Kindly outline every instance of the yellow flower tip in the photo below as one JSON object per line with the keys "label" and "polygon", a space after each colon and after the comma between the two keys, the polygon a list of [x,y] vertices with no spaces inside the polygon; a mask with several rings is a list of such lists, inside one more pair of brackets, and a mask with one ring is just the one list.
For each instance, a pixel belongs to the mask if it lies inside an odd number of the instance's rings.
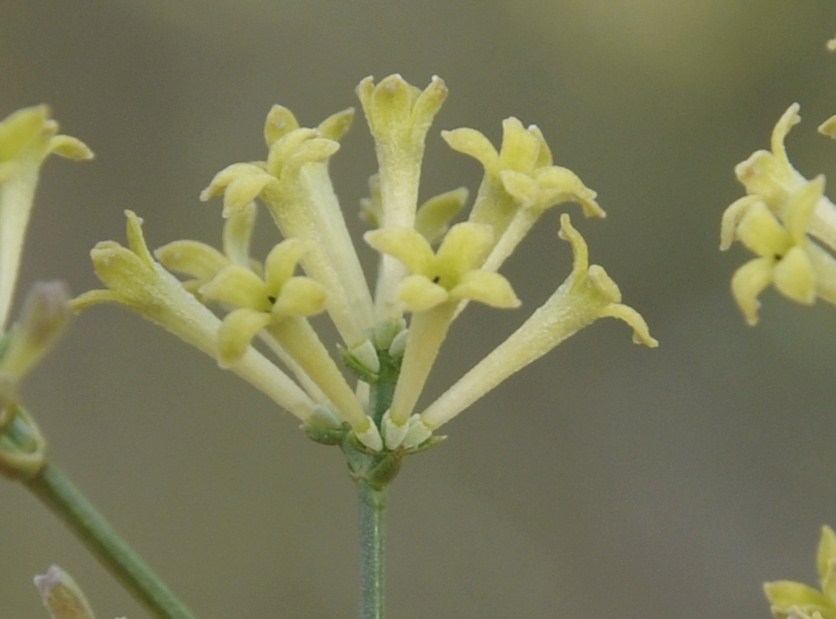
{"label": "yellow flower tip", "polygon": [[785,580],[766,582],[763,587],[765,595],[770,603],[773,614],[778,619],[829,619],[836,616],[836,589],[834,580],[836,573],[836,540],[831,529],[824,526],[816,554],[816,566],[819,579],[820,590],[802,583]]}
{"label": "yellow flower tip", "polygon": [[407,145],[413,148],[423,144],[423,139],[430,124],[446,98],[448,92],[444,81],[437,76],[433,76],[429,84],[423,91],[408,83],[397,73],[384,78],[375,86],[373,77],[368,77],[361,81],[356,90],[371,130],[379,144],[399,139],[396,136],[408,139]]}
{"label": "yellow flower tip", "polygon": [[823,134],[833,139],[836,139],[836,114],[828,119],[818,127],[818,131]]}
{"label": "yellow flower tip", "polygon": [[720,250],[724,251],[728,249],[737,237],[737,229],[741,221],[748,211],[756,204],[761,204],[765,207],[760,197],[755,195],[749,195],[741,198],[732,203],[724,212],[721,220],[720,243]]}
{"label": "yellow flower tip", "polygon": [[50,118],[50,108],[44,104],[15,111],[0,122],[0,164],[19,158],[30,158],[38,165],[49,153],[74,160],[85,160],[93,158],[93,153],[81,140],[65,135],[57,135],[58,123]]}
{"label": "yellow flower tip", "polygon": [[352,126],[355,114],[355,109],[350,107],[333,114],[324,120],[318,125],[317,130],[322,137],[335,141],[339,141],[349,130]]}
{"label": "yellow flower tip", "polygon": [[14,159],[24,152],[33,147],[40,150],[45,150],[45,141],[54,135],[57,130],[57,124],[49,120],[50,109],[45,105],[39,105],[18,110],[10,114],[0,122],[0,161]]}
{"label": "yellow flower tip", "polygon": [[834,39],[829,40],[826,45],[827,50],[831,52],[836,52],[836,38],[832,38]]}
{"label": "yellow flower tip", "polygon": [[260,165],[249,163],[236,163],[228,166],[216,174],[205,189],[200,194],[201,201],[207,201],[211,198],[222,195],[224,196],[224,210],[223,214],[225,218],[244,209],[265,190],[273,188],[278,181],[264,170]]}
{"label": "yellow flower tip", "polygon": [[94,153],[85,143],[78,139],[67,135],[56,135],[50,139],[49,148],[49,152],[57,155],[61,157],[76,161],[92,160],[94,157]]}
{"label": "yellow flower tip", "polygon": [[458,128],[460,129],[442,131],[441,136],[452,150],[468,155],[480,162],[488,173],[495,173],[499,167],[499,154],[489,140],[481,132],[468,128]]}
{"label": "yellow flower tip", "polygon": [[820,581],[824,581],[827,576],[836,557],[836,534],[831,527],[824,525],[822,529],[816,556],[817,571]]}
{"label": "yellow flower tip", "polygon": [[268,148],[289,133],[299,128],[299,124],[293,113],[286,107],[279,105],[273,105],[268,114],[265,122],[264,131],[264,136],[265,142]]}
{"label": "yellow flower tip", "polygon": [[559,237],[569,242],[572,248],[573,254],[573,275],[578,275],[588,270],[588,247],[585,241],[581,235],[572,225],[569,215],[564,213],[560,218],[560,224]]}
{"label": "yellow flower tip", "polygon": [[793,126],[800,123],[801,119],[799,114],[800,106],[797,102],[790,105],[781,117],[774,127],[771,139],[771,148],[773,153],[784,161],[788,161],[786,155],[784,144],[786,138]]}
{"label": "yellow flower tip", "polygon": [[601,315],[619,319],[628,324],[633,330],[633,343],[640,344],[652,348],[658,347],[659,342],[650,335],[648,325],[642,316],[634,309],[626,305],[618,303],[613,303],[604,309]]}
{"label": "yellow flower tip", "polygon": [[429,243],[434,243],[447,232],[449,223],[462,209],[468,198],[468,190],[463,187],[437,195],[423,203],[416,212],[415,227]]}

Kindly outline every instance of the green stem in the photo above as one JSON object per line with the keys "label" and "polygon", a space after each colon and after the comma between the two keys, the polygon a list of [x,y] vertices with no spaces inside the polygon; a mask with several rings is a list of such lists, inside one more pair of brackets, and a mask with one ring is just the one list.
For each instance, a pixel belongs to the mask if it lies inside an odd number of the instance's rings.
{"label": "green stem", "polygon": [[361,619],[383,619],[385,615],[384,609],[385,595],[385,528],[386,488],[376,489],[364,482],[358,482],[360,511],[361,575]]}
{"label": "green stem", "polygon": [[48,462],[37,476],[25,482],[28,488],[44,503],[63,520],[97,558],[121,583],[139,601],[154,615],[163,619],[194,619],[193,613],[178,599],[135,551],[118,535],[104,518],[60,470]]}

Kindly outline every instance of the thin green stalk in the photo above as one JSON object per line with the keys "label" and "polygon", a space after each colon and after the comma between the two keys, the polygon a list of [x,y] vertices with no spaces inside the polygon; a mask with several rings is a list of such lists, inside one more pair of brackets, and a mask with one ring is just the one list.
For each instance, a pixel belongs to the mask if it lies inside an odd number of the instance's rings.
{"label": "thin green stalk", "polygon": [[385,528],[386,488],[376,489],[365,483],[359,482],[361,562],[361,619],[383,619],[385,615],[384,609],[385,595]]}
{"label": "thin green stalk", "polygon": [[144,561],[113,529],[105,519],[58,468],[48,462],[35,477],[26,481],[26,486],[43,502],[65,522],[94,555],[121,583],[124,587],[154,615],[163,619],[194,619],[194,614],[168,588]]}

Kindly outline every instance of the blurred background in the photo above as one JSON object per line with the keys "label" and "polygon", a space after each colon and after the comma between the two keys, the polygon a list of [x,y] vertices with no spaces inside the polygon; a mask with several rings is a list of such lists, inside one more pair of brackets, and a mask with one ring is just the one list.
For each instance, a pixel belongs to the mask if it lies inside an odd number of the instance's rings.
{"label": "blurred background", "polygon": [[[474,194],[482,173],[475,161],[448,150],[437,131],[468,125],[498,141],[502,119],[512,115],[542,128],[559,164],[569,167],[598,192],[607,220],[583,221],[576,206],[568,207],[598,263],[620,284],[625,300],[642,312],[662,346],[654,351],[631,345],[629,329],[619,321],[600,321],[512,379],[447,426],[448,442],[408,461],[390,493],[388,597],[391,617],[768,617],[760,583],[777,577],[815,582],[814,551],[822,523],[836,524],[836,380],[836,311],[828,306],[799,307],[771,292],[765,295],[760,326],[748,329],[729,295],[730,274],[748,257],[745,251],[717,252],[722,209],[742,194],[732,166],[768,143],[773,124],[792,101],[800,101],[803,120],[789,138],[791,158],[804,175],[836,174],[834,145],[814,129],[836,110],[836,56],[824,50],[836,30],[836,4],[831,0],[716,0],[316,1],[4,1],[0,19],[0,117],[22,106],[48,101],[64,131],[89,143],[98,159],[84,165],[52,160],[46,166],[30,230],[20,290],[39,279],[66,278],[76,293],[97,286],[87,253],[98,239],[124,240],[124,208],[141,213],[152,248],[181,237],[220,242],[220,200],[203,205],[196,197],[215,172],[231,162],[263,159],[262,124],[271,104],[284,103],[307,127],[356,102],[352,89],[364,76],[398,73],[422,88],[434,73],[445,78],[451,93],[428,139],[422,197],[466,184]],[[82,314],[56,352],[25,384],[25,400],[50,439],[53,457],[202,618],[355,617],[357,594],[356,503],[340,452],[308,442],[290,415],[192,349],[133,314],[110,305]],[[0,486],[0,590],[4,617],[44,617],[31,578],[55,561],[74,574],[103,618],[146,615],[21,486],[5,481]],[[526,305],[515,313],[470,309],[456,324],[427,390],[427,402],[442,392],[525,318],[569,274],[570,254],[556,237],[557,212],[549,212],[504,270]],[[364,120],[360,115],[332,164],[335,186],[358,239],[364,227],[354,216],[376,163]],[[266,216],[258,236],[262,252],[278,238]]]}

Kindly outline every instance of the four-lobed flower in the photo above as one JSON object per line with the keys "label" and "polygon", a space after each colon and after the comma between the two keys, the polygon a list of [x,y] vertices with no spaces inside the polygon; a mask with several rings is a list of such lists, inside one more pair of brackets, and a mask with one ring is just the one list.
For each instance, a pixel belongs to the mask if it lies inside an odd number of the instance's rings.
{"label": "four-lobed flower", "polygon": [[773,130],[770,151],[758,150],[735,168],[736,175],[747,191],[747,195],[731,204],[723,214],[721,226],[721,249],[728,249],[735,240],[739,241],[758,256],[739,268],[732,277],[732,293],[747,322],[752,325],[758,322],[759,295],[771,284],[787,298],[803,304],[812,304],[817,298],[836,305],[836,259],[833,254],[836,249],[836,206],[824,194],[825,178],[821,176],[809,181],[790,164],[784,143],[789,130],[800,121],[798,104],[793,104],[784,113]]}

